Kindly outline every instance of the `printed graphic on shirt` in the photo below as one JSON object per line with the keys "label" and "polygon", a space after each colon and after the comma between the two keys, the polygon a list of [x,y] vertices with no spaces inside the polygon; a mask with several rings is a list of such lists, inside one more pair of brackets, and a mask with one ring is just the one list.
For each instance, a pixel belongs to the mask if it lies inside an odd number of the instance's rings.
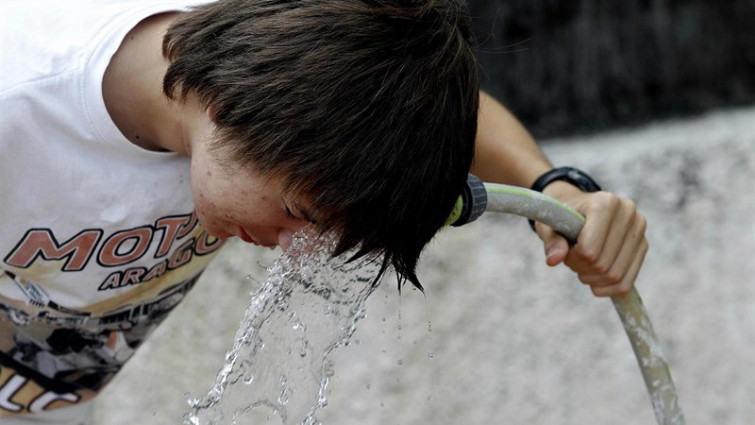
{"label": "printed graphic on shirt", "polygon": [[[65,240],[61,240],[49,229],[29,229],[4,259],[5,267],[0,269],[0,415],[43,411],[90,399],[107,384],[151,332],[184,297],[196,282],[202,271],[222,242],[208,235],[198,224],[194,214],[158,219],[154,224],[118,231],[108,235],[100,229],[87,229]],[[94,302],[83,306],[67,305],[46,289],[44,284],[34,281],[34,276],[49,276],[52,268],[60,274],[78,274],[92,267],[104,270],[97,282],[82,282],[72,290],[87,288],[97,295]]]}

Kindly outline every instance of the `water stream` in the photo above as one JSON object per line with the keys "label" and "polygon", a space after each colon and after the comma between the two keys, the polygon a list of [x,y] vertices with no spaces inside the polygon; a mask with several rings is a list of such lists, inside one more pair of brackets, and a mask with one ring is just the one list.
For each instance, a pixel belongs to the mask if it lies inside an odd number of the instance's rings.
{"label": "water stream", "polygon": [[374,289],[373,282],[380,268],[378,262],[365,259],[348,262],[348,253],[333,260],[330,255],[335,243],[333,237],[297,237],[287,252],[270,267],[268,280],[261,288],[253,293],[230,350],[211,390],[203,397],[187,399],[192,410],[184,418],[184,425],[250,424],[319,425],[316,412],[327,404],[328,386],[334,366],[329,354],[336,348],[348,345],[357,323],[364,315],[364,303]]}

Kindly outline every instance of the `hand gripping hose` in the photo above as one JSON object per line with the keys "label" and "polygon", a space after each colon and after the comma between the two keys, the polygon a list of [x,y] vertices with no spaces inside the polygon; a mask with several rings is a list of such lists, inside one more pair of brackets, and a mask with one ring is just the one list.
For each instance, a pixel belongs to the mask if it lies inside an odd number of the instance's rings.
{"label": "hand gripping hose", "polygon": [[[584,223],[584,218],[581,214],[564,204],[539,192],[512,186],[482,182],[479,178],[470,174],[467,186],[458,201],[448,221],[452,226],[459,226],[474,220],[486,211],[492,211],[519,215],[546,224],[574,243],[578,236]],[[613,303],[625,329],[635,354],[649,394],[658,425],[685,425],[685,420],[679,405],[675,387],[659,341],[637,291],[633,288],[629,293],[611,298]]]}

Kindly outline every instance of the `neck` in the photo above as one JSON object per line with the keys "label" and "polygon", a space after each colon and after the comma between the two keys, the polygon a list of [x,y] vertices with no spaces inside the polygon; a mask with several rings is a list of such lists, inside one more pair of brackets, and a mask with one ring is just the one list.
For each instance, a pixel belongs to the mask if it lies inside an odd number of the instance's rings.
{"label": "neck", "polygon": [[162,39],[168,27],[177,14],[160,14],[148,18],[142,21],[128,33],[106,69],[103,81],[103,97],[109,114],[123,135],[134,144],[148,150],[159,151],[172,151],[189,156],[185,123],[187,114],[196,112],[197,107],[181,101],[172,101],[165,96],[162,90],[162,81],[169,64],[162,54]]}

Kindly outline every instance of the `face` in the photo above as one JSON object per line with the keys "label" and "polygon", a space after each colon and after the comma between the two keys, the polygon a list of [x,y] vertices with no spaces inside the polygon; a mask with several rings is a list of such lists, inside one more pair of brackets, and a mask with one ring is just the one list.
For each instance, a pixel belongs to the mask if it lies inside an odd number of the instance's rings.
{"label": "face", "polygon": [[284,196],[282,188],[282,179],[263,175],[236,164],[225,156],[224,152],[217,150],[209,151],[211,138],[193,144],[191,152],[191,169],[192,191],[195,207],[200,223],[212,235],[222,239],[235,236],[248,243],[269,247],[280,246],[284,251],[290,246],[293,234],[309,224],[298,200]]}

